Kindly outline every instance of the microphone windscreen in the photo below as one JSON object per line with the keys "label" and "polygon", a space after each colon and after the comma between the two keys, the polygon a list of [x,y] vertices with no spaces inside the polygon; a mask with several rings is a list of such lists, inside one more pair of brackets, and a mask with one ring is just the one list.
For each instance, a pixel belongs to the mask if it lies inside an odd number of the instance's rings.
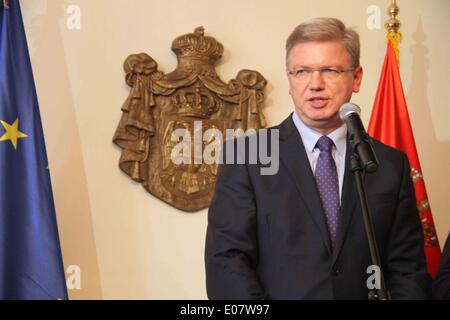
{"label": "microphone windscreen", "polygon": [[339,115],[341,119],[341,120],[345,121],[345,119],[353,113],[355,113],[359,115],[361,114],[361,110],[359,106],[353,103],[349,102],[347,102],[342,105],[339,111]]}

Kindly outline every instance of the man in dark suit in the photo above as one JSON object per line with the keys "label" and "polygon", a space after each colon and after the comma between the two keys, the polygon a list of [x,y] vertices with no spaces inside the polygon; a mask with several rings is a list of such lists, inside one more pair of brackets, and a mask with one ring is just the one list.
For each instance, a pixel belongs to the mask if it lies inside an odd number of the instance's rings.
{"label": "man in dark suit", "polygon": [[[349,162],[350,149],[346,137],[347,131],[338,114],[340,107],[351,98],[353,92],[359,92],[363,72],[359,62],[359,38],[356,32],[346,28],[341,21],[331,18],[318,18],[299,25],[287,40],[286,69],[295,110],[283,123],[269,130],[269,135],[279,132],[279,171],[273,175],[261,175],[262,164],[223,164],[220,169],[214,197],[209,210],[205,254],[207,292],[210,299],[368,299],[367,279],[371,275],[366,273],[371,261],[361,210]],[[393,298],[426,299],[425,285],[426,271],[421,225],[417,213],[408,160],[405,154],[374,140],[374,147],[380,166],[376,173],[365,175],[364,179],[387,286]]]}
{"label": "man in dark suit", "polygon": [[440,300],[444,299],[446,300],[450,300],[450,233],[449,233],[442,253],[442,257],[441,264],[435,279],[433,283],[433,297]]}

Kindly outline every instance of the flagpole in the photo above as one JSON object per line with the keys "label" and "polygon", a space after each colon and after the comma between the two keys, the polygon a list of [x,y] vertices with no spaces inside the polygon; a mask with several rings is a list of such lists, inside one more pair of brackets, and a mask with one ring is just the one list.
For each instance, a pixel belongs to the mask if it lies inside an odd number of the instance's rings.
{"label": "flagpole", "polygon": [[398,46],[402,39],[402,33],[399,31],[401,26],[401,22],[397,17],[400,11],[398,6],[396,0],[391,0],[391,4],[388,8],[387,14],[391,17],[385,22],[385,27],[387,30],[387,41],[391,43],[393,47],[396,57],[397,63],[399,66],[399,48]]}

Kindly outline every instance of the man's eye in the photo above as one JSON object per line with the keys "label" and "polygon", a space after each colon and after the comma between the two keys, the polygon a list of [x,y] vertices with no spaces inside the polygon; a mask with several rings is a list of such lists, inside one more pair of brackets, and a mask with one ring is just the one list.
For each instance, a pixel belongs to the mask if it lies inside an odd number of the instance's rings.
{"label": "man's eye", "polygon": [[331,75],[338,74],[339,72],[338,70],[330,68],[324,68],[326,69],[321,69],[321,73],[325,75],[328,75],[326,74]]}
{"label": "man's eye", "polygon": [[294,73],[298,76],[304,76],[310,74],[310,70],[304,69],[300,69],[298,70]]}

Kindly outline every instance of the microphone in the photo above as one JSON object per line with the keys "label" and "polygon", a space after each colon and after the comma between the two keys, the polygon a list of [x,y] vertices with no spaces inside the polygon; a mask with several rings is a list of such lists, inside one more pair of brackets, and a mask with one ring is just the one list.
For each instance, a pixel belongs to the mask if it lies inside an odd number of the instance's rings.
{"label": "microphone", "polygon": [[372,146],[371,139],[366,132],[362,123],[360,116],[361,111],[360,107],[353,103],[347,102],[340,107],[339,115],[346,125],[348,130],[348,135],[350,144],[354,153],[358,155],[361,165],[366,172],[372,173],[378,170],[378,160]]}

